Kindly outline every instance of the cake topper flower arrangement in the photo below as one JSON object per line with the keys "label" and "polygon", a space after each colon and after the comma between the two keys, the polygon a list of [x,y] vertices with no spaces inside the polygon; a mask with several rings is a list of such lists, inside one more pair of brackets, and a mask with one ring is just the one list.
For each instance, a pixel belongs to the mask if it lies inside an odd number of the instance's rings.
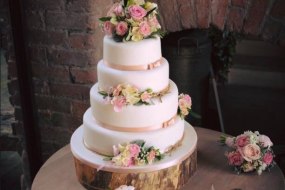
{"label": "cake topper flower arrangement", "polygon": [[260,134],[258,131],[254,132],[250,131],[247,131],[242,134],[235,137],[227,137],[223,135],[221,136],[220,141],[221,143],[226,145],[232,149],[232,151],[225,153],[228,160],[229,165],[234,167],[235,170],[238,174],[242,172],[246,172],[257,171],[258,175],[261,175],[264,170],[272,168],[275,164],[274,159],[273,161],[274,155],[272,148],[273,144],[268,136]]}
{"label": "cake topper flower arrangement", "polygon": [[106,17],[102,17],[99,19],[101,22],[101,26],[105,34],[113,37],[115,41],[119,42],[126,41],[139,41],[148,38],[154,37],[156,36],[163,37],[164,33],[162,30],[160,25],[157,19],[158,14],[157,9],[157,4],[142,0],[123,0],[119,3],[115,3],[108,12]]}

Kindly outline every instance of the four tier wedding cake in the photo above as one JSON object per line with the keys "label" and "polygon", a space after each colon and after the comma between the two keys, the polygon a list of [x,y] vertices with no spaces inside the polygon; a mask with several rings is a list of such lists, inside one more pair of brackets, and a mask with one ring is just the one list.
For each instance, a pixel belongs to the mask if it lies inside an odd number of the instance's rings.
{"label": "four tier wedding cake", "polygon": [[191,99],[189,95],[179,94],[176,84],[169,79],[169,64],[161,55],[161,28],[157,20],[157,5],[143,0],[125,0],[119,3],[115,3],[108,13],[108,16],[100,19],[106,35],[103,40],[103,59],[97,64],[98,82],[90,89],[90,100],[91,106],[85,113],[83,117],[83,124],[74,133],[71,139],[71,149],[74,157],[77,176],[80,182],[88,189],[115,189],[123,185],[133,186],[137,190],[141,189],[149,190],[180,189],[187,181],[196,169],[196,151],[197,137],[195,129],[182,119],[189,113],[191,106]]}

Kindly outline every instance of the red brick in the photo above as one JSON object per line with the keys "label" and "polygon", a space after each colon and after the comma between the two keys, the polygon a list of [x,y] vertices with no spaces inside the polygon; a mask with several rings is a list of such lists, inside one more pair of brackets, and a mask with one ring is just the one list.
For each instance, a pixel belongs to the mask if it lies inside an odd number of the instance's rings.
{"label": "red brick", "polygon": [[240,32],[242,30],[244,17],[245,14],[243,9],[231,8],[228,16],[227,24],[227,28],[232,31],[236,31]]}
{"label": "red brick", "polygon": [[160,23],[163,25],[164,25],[165,29],[170,32],[173,32],[178,31],[182,29],[180,25],[179,10],[178,12],[177,2],[172,0],[166,0],[162,1],[158,1],[159,11],[161,15],[163,22]]}
{"label": "red brick", "polygon": [[37,78],[41,80],[55,81],[60,82],[70,82],[70,76],[67,67],[59,66],[50,66],[38,64],[33,64],[32,67],[32,73],[33,77]]}
{"label": "red brick", "polygon": [[231,0],[232,5],[235,6],[242,7],[246,7],[247,4],[249,0]]}
{"label": "red brick", "polygon": [[60,145],[62,146],[68,144],[70,140],[72,133],[70,130],[57,127],[50,126],[48,127],[41,127],[40,131],[41,135],[41,140],[44,141],[50,141],[55,142]]}
{"label": "red brick", "polygon": [[98,15],[92,14],[81,13],[73,12],[62,12],[58,11],[54,12],[49,11],[46,15],[46,24],[48,29],[65,29],[80,30],[84,31],[85,30],[94,30],[99,27]]}
{"label": "red brick", "polygon": [[26,20],[27,28],[30,29],[43,29],[44,27],[43,17],[43,13],[38,11],[26,11]]}
{"label": "red brick", "polygon": [[196,0],[196,6],[197,20],[198,28],[208,28],[210,23],[210,8],[211,0]]}
{"label": "red brick", "polygon": [[66,113],[70,113],[71,104],[69,100],[65,98],[61,98],[48,96],[44,95],[37,95],[35,96],[35,100],[37,108],[37,109],[42,110],[48,110],[60,112]]}
{"label": "red brick", "polygon": [[66,83],[50,83],[50,93],[55,96],[71,98],[81,100],[89,100],[89,93],[91,86],[89,85],[82,85]]}
{"label": "red brick", "polygon": [[80,68],[76,68],[74,67],[70,69],[70,73],[73,78],[75,83],[85,83],[94,84],[97,80],[97,70],[95,65],[93,68],[88,68],[84,69]]}
{"label": "red brick", "polygon": [[47,56],[46,49],[42,47],[34,46],[29,46],[28,49],[28,56],[29,60],[33,62],[33,64],[47,64]]}
{"label": "red brick", "polygon": [[[71,0],[73,1],[68,1],[67,5],[66,3],[67,10],[71,11],[80,12],[93,12],[91,11],[101,12],[101,15],[106,14],[108,9],[112,6],[112,2],[111,1],[93,0]],[[100,8],[98,8],[98,5],[100,5]]]}
{"label": "red brick", "polygon": [[48,60],[49,64],[61,65],[74,66],[85,67],[88,65],[96,65],[99,60],[98,58],[101,57],[98,55],[98,51],[81,51],[61,50],[57,50],[49,49],[48,52]]}
{"label": "red brick", "polygon": [[71,112],[73,116],[79,118],[83,118],[83,115],[90,106],[90,102],[89,100],[87,101],[72,101],[71,106]]}
{"label": "red brick", "polygon": [[54,46],[67,47],[67,36],[66,32],[62,31],[54,31],[36,30],[30,30],[28,33],[28,38],[30,43],[38,45],[45,45]]}
{"label": "red brick", "polygon": [[24,3],[26,3],[26,6],[24,6],[28,9],[37,10],[59,10],[64,8],[64,1],[62,0],[28,0]]}
{"label": "red brick", "polygon": [[276,1],[271,11],[271,14],[273,17],[283,19],[284,22],[285,20],[285,1],[283,0],[276,0]]}
{"label": "red brick", "polygon": [[[69,35],[69,39],[70,47],[76,49],[95,49],[95,47],[101,42],[98,42],[98,38],[97,35],[93,34],[79,33],[72,33]],[[102,40],[101,38],[100,40]]]}
{"label": "red brick", "polygon": [[266,11],[268,7],[270,0],[262,0],[264,1],[257,0],[253,0],[252,4],[249,9],[248,11],[247,18],[245,21],[244,27],[243,29],[246,34],[257,35],[261,32],[261,25],[263,20],[265,16]]}
{"label": "red brick", "polygon": [[43,94],[47,95],[50,94],[50,87],[48,82],[46,81],[34,79],[33,82],[33,89],[35,94]]}
{"label": "red brick", "polygon": [[211,11],[212,24],[216,26],[217,27],[222,30],[224,29],[225,21],[228,9],[228,5],[229,1],[227,0],[212,0]]}
{"label": "red brick", "polygon": [[191,3],[191,1],[187,0],[177,0],[177,4],[179,11],[180,14],[180,18],[181,24],[184,29],[188,29],[197,27],[196,19],[194,14],[193,13],[195,10]]}
{"label": "red brick", "polygon": [[73,131],[77,128],[82,124],[82,118],[78,118],[71,116],[73,115],[61,113],[55,112],[54,111],[51,115],[51,122],[52,126],[61,128],[70,129],[68,130]]}

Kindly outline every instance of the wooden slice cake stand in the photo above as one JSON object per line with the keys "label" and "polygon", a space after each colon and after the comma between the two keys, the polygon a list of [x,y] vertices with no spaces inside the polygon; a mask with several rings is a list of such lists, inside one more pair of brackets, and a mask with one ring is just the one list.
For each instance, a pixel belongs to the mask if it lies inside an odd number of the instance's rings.
{"label": "wooden slice cake stand", "polygon": [[135,187],[135,189],[146,190],[164,190],[169,189],[173,190],[180,189],[190,178],[196,170],[197,166],[197,135],[193,127],[185,121],[185,134],[180,146],[168,154],[161,160],[150,165],[140,166],[122,167],[114,166],[109,162],[104,160],[105,157],[89,150],[84,146],[83,139],[83,126],[79,127],[74,133],[71,139],[71,149],[74,158],[77,177],[81,184],[88,189],[100,190],[103,189],[115,189],[122,185],[130,185]]}

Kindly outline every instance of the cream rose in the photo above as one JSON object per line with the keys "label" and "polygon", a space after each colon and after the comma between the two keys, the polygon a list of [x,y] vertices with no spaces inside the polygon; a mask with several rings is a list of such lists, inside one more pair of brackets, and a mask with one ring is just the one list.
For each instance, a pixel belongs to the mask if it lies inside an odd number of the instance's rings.
{"label": "cream rose", "polygon": [[241,154],[245,160],[251,162],[251,161],[260,159],[261,155],[260,147],[258,145],[254,144],[249,144],[245,146],[244,147],[239,149]]}

